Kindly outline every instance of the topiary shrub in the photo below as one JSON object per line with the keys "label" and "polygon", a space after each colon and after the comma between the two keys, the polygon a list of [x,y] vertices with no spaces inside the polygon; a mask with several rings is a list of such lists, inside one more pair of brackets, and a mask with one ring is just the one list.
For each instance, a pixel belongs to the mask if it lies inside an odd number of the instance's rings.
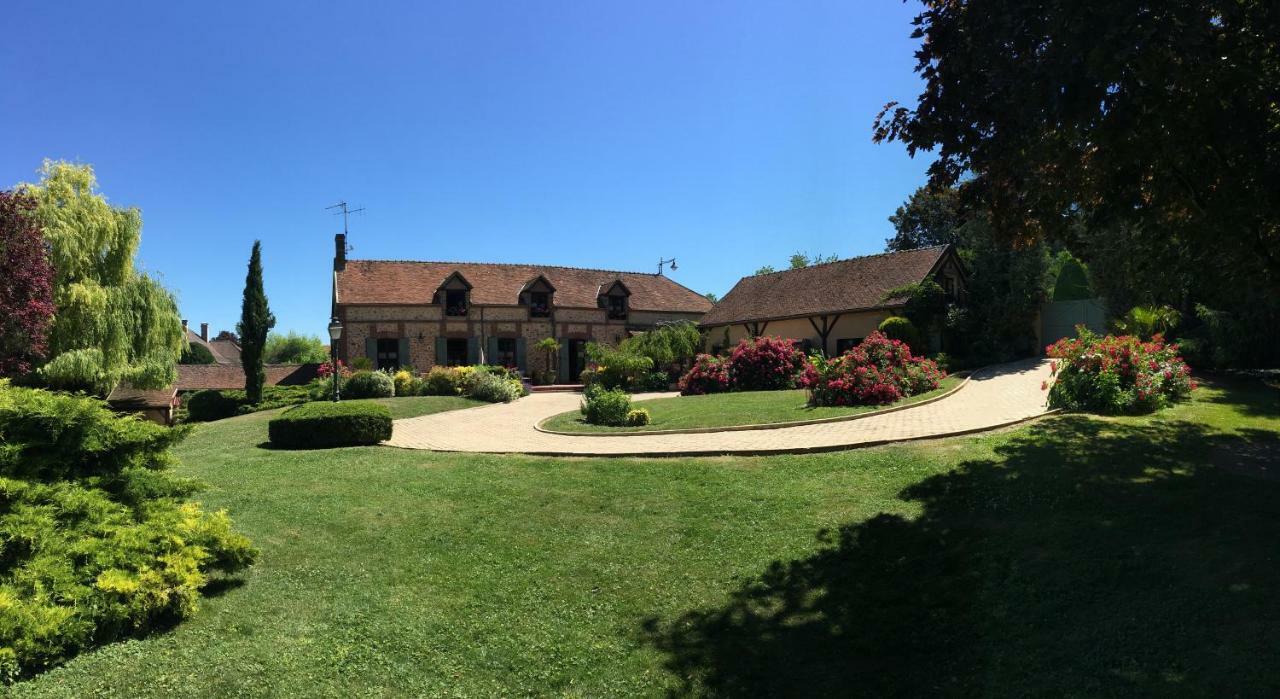
{"label": "topiary shrub", "polygon": [[485,372],[479,372],[469,390],[468,396],[474,399],[494,403],[504,403],[514,401],[523,394],[523,385],[519,380],[508,378],[504,374]]}
{"label": "topiary shrub", "polygon": [[637,408],[629,411],[626,416],[626,424],[629,426],[641,426],[648,425],[651,420],[650,412],[644,408]]}
{"label": "topiary shrub", "polygon": [[392,375],[394,395],[398,397],[403,397],[416,395],[415,391],[417,378],[411,370],[405,368],[401,368]]}
{"label": "topiary shrub", "polygon": [[620,389],[593,389],[586,393],[582,407],[582,411],[587,422],[591,424],[610,426],[622,426],[627,424],[628,415],[631,410],[631,399],[629,394]]}
{"label": "topiary shrub", "polygon": [[729,358],[729,378],[732,389],[745,391],[758,390],[777,390],[795,388],[797,377],[804,368],[806,357],[794,340],[780,337],[758,337],[753,339],[743,339],[732,351]]}
{"label": "topiary shrub", "polygon": [[1178,345],[1166,344],[1159,333],[1146,343],[1133,336],[1097,336],[1082,326],[1077,326],[1078,338],[1064,338],[1047,348],[1047,354],[1056,360],[1052,365],[1055,378],[1049,390],[1049,407],[1112,414],[1151,412],[1187,397],[1197,387],[1190,377],[1190,369],[1178,353]]}
{"label": "topiary shrub", "polygon": [[226,392],[215,390],[202,390],[194,393],[188,398],[183,403],[187,411],[187,420],[193,422],[203,422],[219,420],[237,415],[241,401],[231,396]]}
{"label": "topiary shrub", "polygon": [[390,438],[392,434],[392,420],[389,410],[384,406],[371,403],[347,402],[315,402],[289,409],[269,422],[268,429],[270,443],[278,448],[296,449],[367,445],[377,444]]}
{"label": "topiary shrub", "polygon": [[4,515],[0,520],[0,541],[4,541],[4,561],[0,569],[0,678],[7,682],[55,664],[93,646],[127,636],[135,636],[192,615],[198,605],[200,592],[215,571],[232,574],[251,564],[257,554],[246,538],[234,532],[225,512],[208,513],[185,499],[196,489],[190,481],[169,475],[170,447],[186,437],[190,428],[168,428],[131,417],[117,417],[101,401],[31,389],[8,388],[0,384],[0,478]]}
{"label": "topiary shrub", "polygon": [[395,393],[393,378],[386,373],[379,371],[357,371],[341,386],[341,397],[353,399],[384,398],[394,397]]}
{"label": "topiary shrub", "polygon": [[925,351],[923,336],[912,321],[902,316],[890,316],[880,323],[878,327],[879,332],[891,340],[898,340],[907,345],[912,352],[921,353]]}
{"label": "topiary shrub", "polygon": [[727,362],[721,358],[710,354],[701,354],[696,357],[693,367],[679,380],[678,387],[682,395],[701,395],[726,391],[730,389],[730,380]]}

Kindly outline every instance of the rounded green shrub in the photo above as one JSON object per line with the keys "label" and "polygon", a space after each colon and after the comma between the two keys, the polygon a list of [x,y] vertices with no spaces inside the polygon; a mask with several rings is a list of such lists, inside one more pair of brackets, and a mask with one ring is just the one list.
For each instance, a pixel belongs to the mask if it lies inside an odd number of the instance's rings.
{"label": "rounded green shrub", "polygon": [[314,402],[295,407],[286,411],[269,422],[268,430],[270,443],[276,447],[292,449],[319,448],[376,444],[391,438],[392,432],[392,420],[390,412],[385,406],[369,403],[337,402]]}
{"label": "rounded green shrub", "polygon": [[423,395],[444,396],[455,396],[461,394],[461,378],[457,370],[449,367],[435,366],[426,374],[422,391]]}
{"label": "rounded green shrub", "polygon": [[641,426],[648,425],[651,420],[651,414],[646,408],[637,408],[629,411],[626,416],[626,424],[629,426]]}
{"label": "rounded green shrub", "polygon": [[358,371],[345,381],[341,388],[341,397],[353,399],[374,398],[389,398],[395,395],[394,381],[390,375],[380,371]]}
{"label": "rounded green shrub", "polygon": [[482,372],[477,374],[468,394],[473,399],[494,403],[504,403],[513,401],[522,396],[523,386],[518,380],[507,378],[502,374]]}
{"label": "rounded green shrub", "polygon": [[925,349],[922,336],[914,323],[907,318],[900,316],[890,316],[880,323],[878,330],[885,336],[891,340],[898,340],[909,346],[913,354],[922,354]]}
{"label": "rounded green shrub", "polygon": [[238,413],[241,401],[224,391],[212,390],[203,390],[194,393],[188,398],[184,402],[188,415],[188,421],[195,422],[204,422],[218,420],[234,416]]}
{"label": "rounded green shrub", "polygon": [[631,412],[631,399],[629,394],[620,389],[594,389],[586,393],[582,409],[586,421],[591,424],[610,426],[622,426],[627,424],[628,413]]}

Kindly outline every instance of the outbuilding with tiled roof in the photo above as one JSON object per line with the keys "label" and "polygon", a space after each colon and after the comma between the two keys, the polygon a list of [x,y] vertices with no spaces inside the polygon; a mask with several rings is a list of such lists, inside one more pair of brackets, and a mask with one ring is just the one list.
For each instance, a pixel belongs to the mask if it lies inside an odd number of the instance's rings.
{"label": "outbuilding with tiled roof", "polygon": [[936,246],[913,250],[858,257],[783,271],[744,277],[704,316],[702,323],[712,349],[731,346],[744,338],[765,335],[793,338],[827,354],[840,353],[859,342],[886,318],[903,309],[906,299],[889,295],[893,290],[932,278],[952,297],[964,295],[966,272],[952,246]]}

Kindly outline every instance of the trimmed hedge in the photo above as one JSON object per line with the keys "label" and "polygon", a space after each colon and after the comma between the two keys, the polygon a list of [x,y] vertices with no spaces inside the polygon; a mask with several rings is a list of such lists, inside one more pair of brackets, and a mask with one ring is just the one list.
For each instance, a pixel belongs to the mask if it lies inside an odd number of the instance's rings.
{"label": "trimmed hedge", "polygon": [[353,399],[370,398],[389,398],[395,396],[394,382],[391,376],[382,371],[357,371],[342,384],[341,391],[343,396]]}
{"label": "trimmed hedge", "polygon": [[240,406],[241,401],[230,395],[231,391],[202,390],[193,394],[183,402],[188,414],[188,420],[194,422],[203,422],[219,420],[236,415]]}
{"label": "trimmed hedge", "polygon": [[389,409],[379,404],[343,402],[314,402],[289,409],[269,422],[269,439],[272,445],[283,448],[295,449],[366,445],[372,445],[391,438],[392,432],[392,419]]}

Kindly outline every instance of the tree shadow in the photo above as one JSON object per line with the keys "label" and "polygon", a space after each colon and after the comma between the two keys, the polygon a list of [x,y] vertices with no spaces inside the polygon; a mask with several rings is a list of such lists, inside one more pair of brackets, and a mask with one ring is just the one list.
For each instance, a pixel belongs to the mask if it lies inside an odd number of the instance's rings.
{"label": "tree shadow", "polygon": [[1230,406],[1240,414],[1252,417],[1280,417],[1280,383],[1270,379],[1254,376],[1224,376],[1215,376],[1206,382],[1214,387],[1225,389],[1223,393],[1210,398],[1211,402]]}
{"label": "tree shadow", "polygon": [[1066,416],[1037,423],[997,448],[997,460],[973,460],[905,489],[899,496],[924,506],[917,520],[886,514],[819,535],[825,546],[811,557],[774,564],[734,592],[726,605],[644,622],[643,638],[666,653],[668,668],[685,682],[681,692],[726,695],[960,695],[1274,694],[1279,690],[1280,606],[1272,600],[1280,581],[1280,482],[1214,466],[1221,455],[1276,442],[1273,433],[1225,435],[1189,422],[1161,421],[1135,424]]}

